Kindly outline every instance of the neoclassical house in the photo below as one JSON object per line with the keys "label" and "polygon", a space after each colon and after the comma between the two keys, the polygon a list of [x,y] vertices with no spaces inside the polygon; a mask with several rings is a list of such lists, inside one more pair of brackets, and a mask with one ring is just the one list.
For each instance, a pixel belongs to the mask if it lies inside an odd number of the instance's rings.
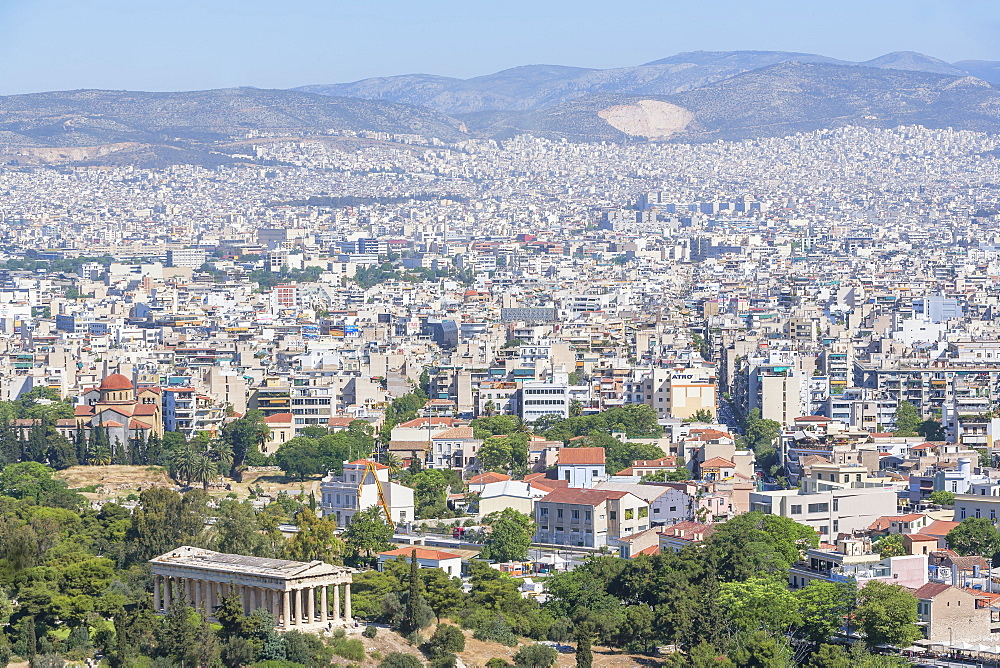
{"label": "neoclassical house", "polygon": [[[332,625],[353,625],[351,606],[352,569],[320,561],[300,562],[221,553],[190,546],[183,546],[150,560],[154,589],[154,610],[165,614],[174,598],[182,593],[195,608],[204,608],[212,618],[222,599],[235,590],[241,598],[245,615],[263,608],[273,615],[279,630],[320,630]],[[345,589],[341,598],[341,585]]]}

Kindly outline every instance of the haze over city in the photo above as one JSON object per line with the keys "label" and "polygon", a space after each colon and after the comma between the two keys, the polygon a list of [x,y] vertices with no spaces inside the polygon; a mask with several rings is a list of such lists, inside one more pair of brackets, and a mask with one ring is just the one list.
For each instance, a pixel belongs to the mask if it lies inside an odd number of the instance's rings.
{"label": "haze over city", "polygon": [[279,4],[260,0],[199,2],[191,0],[137,2],[94,0],[84,3],[67,0],[7,0],[0,5],[0,60],[8,65],[0,73],[0,94],[91,88],[169,91],[247,86],[286,88],[419,72],[466,78],[521,65],[542,63],[604,69],[639,64],[684,51],[765,49],[817,53],[846,60],[866,60],[890,51],[918,51],[946,60],[1000,60],[1000,7],[987,0],[964,0],[960,3],[925,0],[810,2],[787,0],[689,2],[641,0],[618,4],[556,0],[540,3],[521,0],[468,3],[447,0],[419,3],[391,0],[364,3],[293,0]]}

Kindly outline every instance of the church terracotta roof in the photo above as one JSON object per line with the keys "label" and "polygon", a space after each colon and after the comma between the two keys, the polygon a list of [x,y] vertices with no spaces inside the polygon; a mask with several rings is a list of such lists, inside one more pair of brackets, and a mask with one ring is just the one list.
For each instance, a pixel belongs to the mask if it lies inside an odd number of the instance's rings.
{"label": "church terracotta roof", "polygon": [[112,374],[104,378],[99,388],[102,391],[112,391],[131,390],[133,389],[133,385],[130,379],[120,374]]}

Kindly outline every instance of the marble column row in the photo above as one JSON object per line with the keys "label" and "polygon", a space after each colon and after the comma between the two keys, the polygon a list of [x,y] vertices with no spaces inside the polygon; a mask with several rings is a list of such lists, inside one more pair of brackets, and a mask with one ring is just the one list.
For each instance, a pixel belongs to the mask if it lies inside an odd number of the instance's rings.
{"label": "marble column row", "polygon": [[[343,606],[341,606],[340,584],[306,586],[285,590],[190,578],[173,577],[153,574],[154,611],[163,612],[169,610],[172,601],[182,593],[187,602],[197,609],[205,609],[212,618],[222,599],[235,593],[240,596],[244,614],[248,614],[258,609],[264,609],[271,613],[279,627],[287,629],[307,624],[352,623],[351,594],[350,582],[344,584]],[[329,599],[332,592],[332,607]],[[320,602],[317,611],[317,596]]]}

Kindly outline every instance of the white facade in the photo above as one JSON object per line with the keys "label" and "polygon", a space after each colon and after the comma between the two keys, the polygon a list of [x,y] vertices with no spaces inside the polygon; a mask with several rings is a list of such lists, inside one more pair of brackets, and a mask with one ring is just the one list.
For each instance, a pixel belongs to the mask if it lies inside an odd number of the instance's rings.
{"label": "white facade", "polygon": [[750,497],[751,510],[782,516],[812,527],[820,534],[820,539],[825,542],[833,542],[839,533],[850,533],[867,528],[880,517],[895,515],[898,509],[897,494],[893,489],[869,488],[852,489],[835,489],[806,495],[799,490],[787,490],[767,492],[751,492]]}
{"label": "white facade", "polygon": [[[328,474],[320,483],[321,497],[320,507],[323,517],[334,516],[339,527],[347,527],[356,512],[370,508],[378,504],[378,487],[371,473],[366,473],[366,461],[361,460],[345,464],[341,475]],[[397,483],[389,481],[389,468],[381,464],[376,464],[376,470],[383,489],[393,522],[397,524],[409,522],[415,518],[413,490]],[[362,476],[366,480],[361,484]]]}

